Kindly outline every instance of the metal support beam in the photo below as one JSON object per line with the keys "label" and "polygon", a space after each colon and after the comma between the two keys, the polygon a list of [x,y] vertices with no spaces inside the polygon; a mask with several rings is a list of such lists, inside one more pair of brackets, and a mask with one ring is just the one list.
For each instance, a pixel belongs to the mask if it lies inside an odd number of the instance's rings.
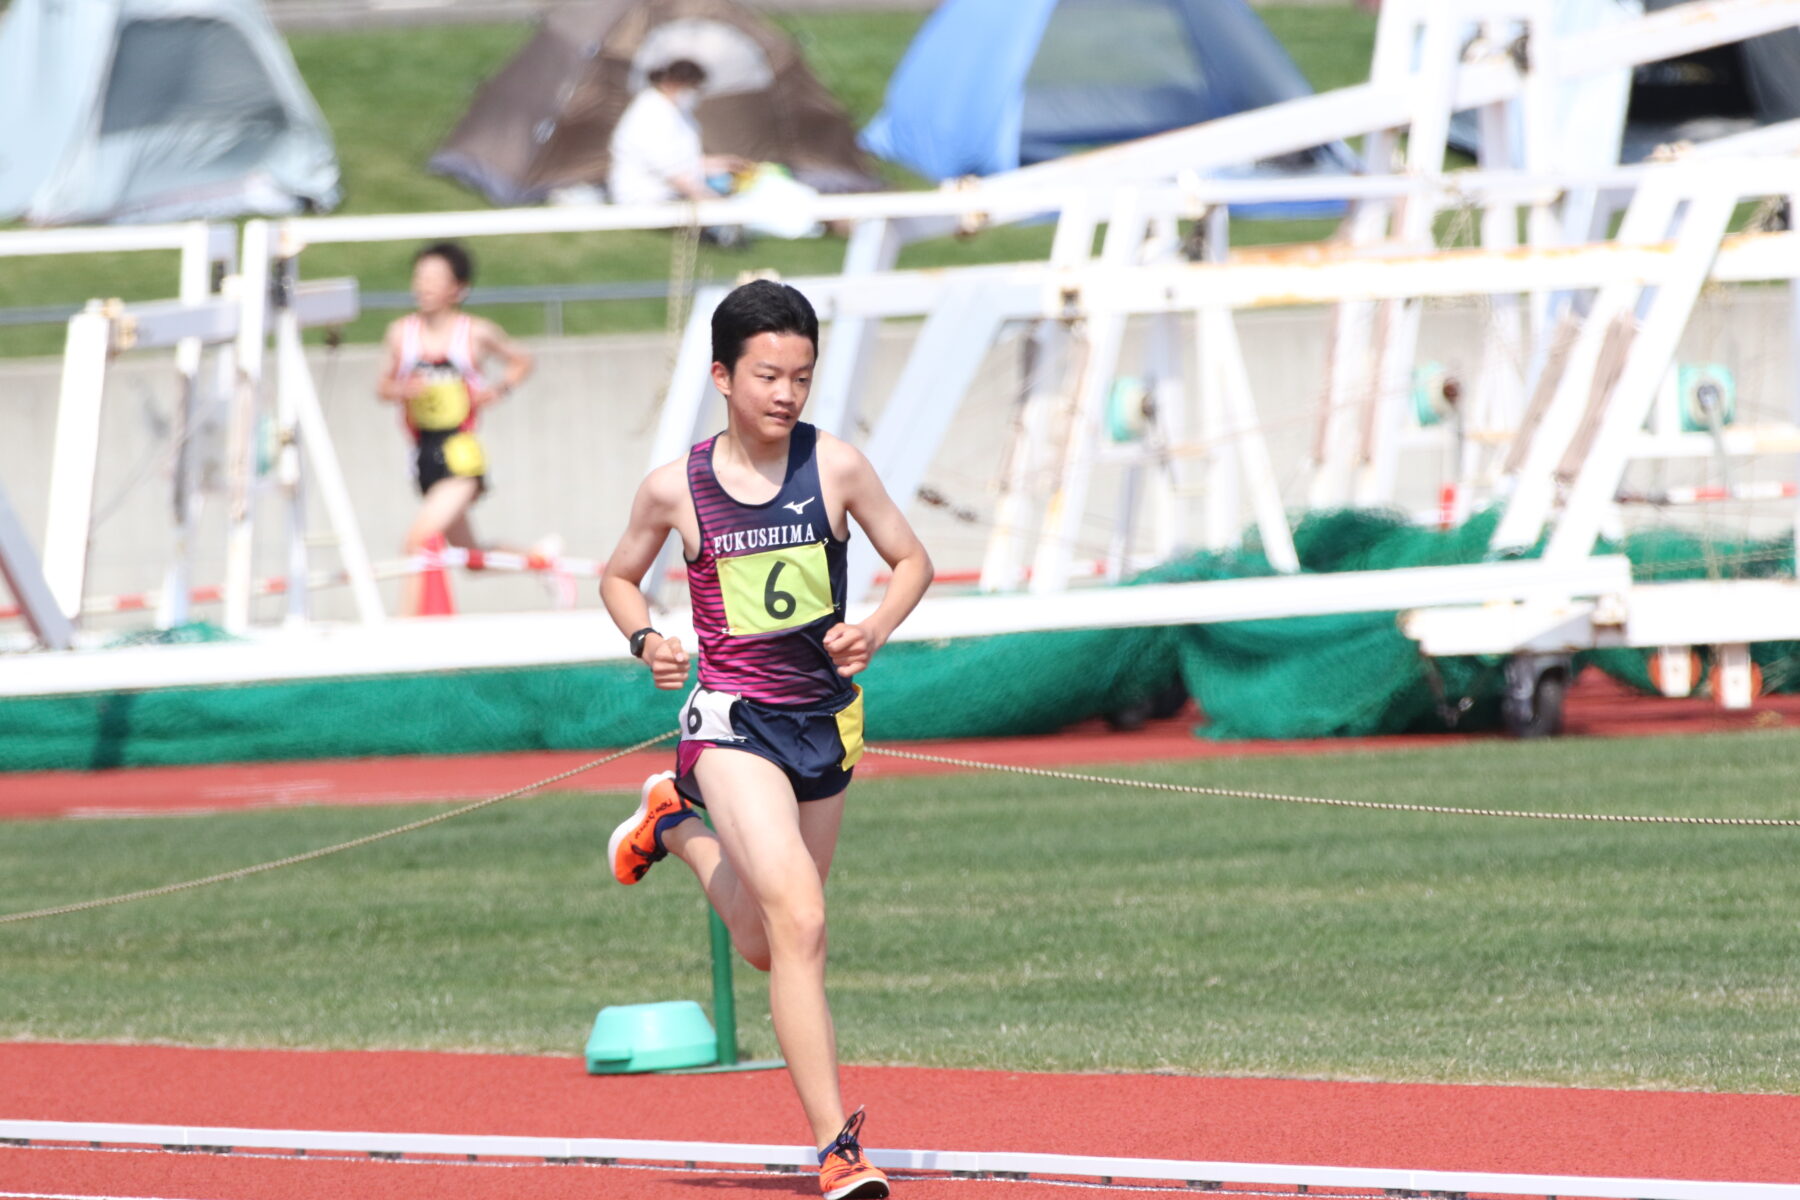
{"label": "metal support beam", "polygon": [[66,339],[52,456],[49,503],[44,541],[44,575],[58,610],[71,622],[79,620],[86,577],[100,433],[100,420],[112,334],[112,318],[104,307],[96,302],[70,320]]}
{"label": "metal support beam", "polygon": [[[902,508],[910,506],[931,461],[1002,323],[1003,316],[988,289],[978,286],[951,293],[927,320],[867,442],[866,454],[889,493]],[[847,565],[847,597],[853,605],[871,590],[881,561],[866,535],[851,541]]]}
{"label": "metal support beam", "polygon": [[[298,442],[297,450],[305,452],[312,480],[316,482],[335,536],[340,562],[349,580],[359,619],[366,625],[379,624],[384,618],[384,611],[360,525],[304,355],[300,315],[290,308],[279,315],[277,331],[277,359],[283,409],[291,417]],[[290,570],[290,591],[295,590],[298,579]],[[295,539],[304,546],[304,536]]]}
{"label": "metal support beam", "polygon": [[[1088,500],[1088,492],[1096,451],[1101,442],[1103,418],[1116,374],[1127,314],[1108,305],[1085,305],[1085,356],[1067,427],[1057,480],[1044,513],[1029,588],[1036,595],[1065,589]],[[1134,265],[1147,233],[1148,220],[1135,189],[1118,192],[1109,215],[1100,261],[1111,268]]]}
{"label": "metal support beam", "polygon": [[[847,314],[831,322],[828,345],[818,369],[807,418],[819,428],[845,439],[853,439],[860,412],[860,395],[880,330],[880,319],[857,314]],[[894,268],[902,242],[896,222],[880,219],[857,223],[846,249],[843,277],[848,280]]]}
{"label": "metal support beam", "polygon": [[1670,368],[1681,333],[1687,324],[1738,199],[1736,192],[1718,185],[1688,200],[1669,277],[1659,284],[1633,343],[1633,351],[1611,393],[1597,434],[1571,489],[1562,515],[1546,549],[1546,557],[1558,562],[1587,556],[1592,550],[1605,514],[1612,503],[1627,464],[1632,434],[1644,426],[1661,380]]}
{"label": "metal support beam", "polygon": [[[671,380],[661,408],[646,473],[683,455],[699,435],[700,421],[713,390],[711,376],[711,314],[727,293],[726,288],[711,286],[697,289],[671,374]],[[661,600],[669,571],[683,555],[679,534],[670,533],[640,587],[653,604]]]}
{"label": "metal support beam", "polygon": [[251,587],[254,571],[254,513],[258,474],[256,443],[261,413],[263,372],[266,350],[273,247],[272,229],[268,221],[253,220],[245,224],[237,296],[242,312],[236,343],[237,377],[229,419],[227,460],[228,498],[223,625],[228,632],[242,635],[250,626]]}
{"label": "metal support beam", "polygon": [[72,621],[59,607],[51,591],[36,553],[4,489],[0,485],[0,572],[34,634],[43,645],[54,650],[69,649],[73,639]]}

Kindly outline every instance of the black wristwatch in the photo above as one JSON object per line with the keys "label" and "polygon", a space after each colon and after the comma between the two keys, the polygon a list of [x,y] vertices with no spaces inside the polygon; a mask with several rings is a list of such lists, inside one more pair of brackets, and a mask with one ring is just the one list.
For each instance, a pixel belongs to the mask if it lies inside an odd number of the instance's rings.
{"label": "black wristwatch", "polygon": [[632,657],[641,659],[648,636],[658,631],[651,627],[644,627],[629,635],[629,649]]}

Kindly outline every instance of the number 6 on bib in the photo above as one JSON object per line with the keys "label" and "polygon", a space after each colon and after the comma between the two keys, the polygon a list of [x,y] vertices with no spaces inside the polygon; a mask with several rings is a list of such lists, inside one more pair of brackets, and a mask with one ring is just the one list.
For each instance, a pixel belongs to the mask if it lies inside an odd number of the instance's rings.
{"label": "number 6 on bib", "polygon": [[757,553],[719,558],[717,564],[729,635],[734,637],[767,634],[805,626],[835,612],[824,544],[810,543]]}

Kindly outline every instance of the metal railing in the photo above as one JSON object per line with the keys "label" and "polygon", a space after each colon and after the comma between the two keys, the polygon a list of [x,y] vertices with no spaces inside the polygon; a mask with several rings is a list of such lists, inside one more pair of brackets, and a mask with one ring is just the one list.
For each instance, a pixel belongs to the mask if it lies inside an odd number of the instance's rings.
{"label": "metal railing", "polygon": [[[669,293],[668,280],[589,284],[498,286],[473,288],[466,302],[469,307],[520,305],[542,305],[544,310],[544,335],[561,336],[564,329],[564,305],[575,303],[666,299]],[[0,327],[63,324],[83,309],[82,304],[0,308]],[[410,291],[362,291],[361,308],[365,311],[409,311],[416,305]]]}

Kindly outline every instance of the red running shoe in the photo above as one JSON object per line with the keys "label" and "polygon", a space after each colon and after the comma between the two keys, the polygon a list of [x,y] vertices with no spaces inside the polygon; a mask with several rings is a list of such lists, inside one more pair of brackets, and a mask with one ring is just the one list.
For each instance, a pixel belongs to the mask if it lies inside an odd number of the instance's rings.
{"label": "red running shoe", "polygon": [[864,1109],[860,1108],[851,1116],[833,1142],[820,1155],[820,1184],[824,1200],[872,1200],[889,1196],[890,1190],[885,1173],[867,1162],[858,1141],[858,1135],[864,1120]]}

